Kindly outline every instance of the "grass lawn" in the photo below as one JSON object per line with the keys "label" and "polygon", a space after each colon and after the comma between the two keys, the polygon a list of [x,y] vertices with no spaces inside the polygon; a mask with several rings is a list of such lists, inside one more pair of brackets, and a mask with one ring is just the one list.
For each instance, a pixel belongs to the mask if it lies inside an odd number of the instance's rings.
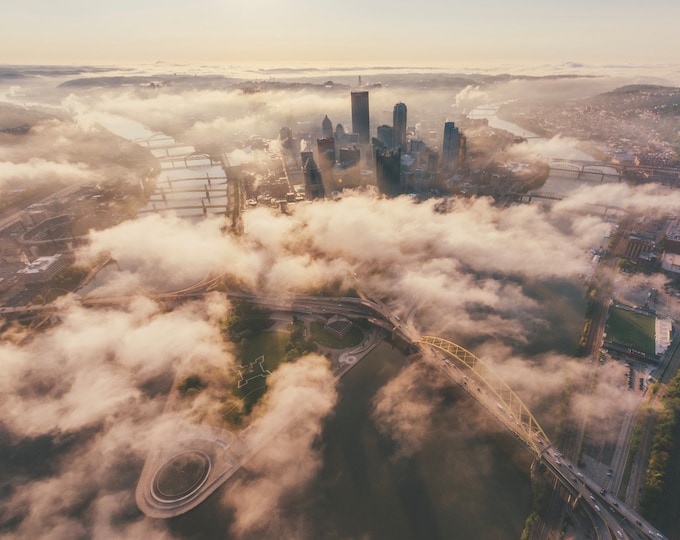
{"label": "grass lawn", "polygon": [[[262,332],[257,338],[250,341],[242,348],[239,360],[242,366],[248,366],[241,369],[244,379],[251,379],[238,389],[238,380],[235,381],[234,394],[244,400],[245,411],[249,412],[266,391],[267,387],[266,376],[255,376],[264,369],[273,372],[283,360],[286,354],[285,347],[289,338],[289,332]],[[265,356],[262,364],[251,364],[261,356]]]}
{"label": "grass lawn", "polygon": [[324,330],[324,325],[319,322],[312,322],[310,326],[312,339],[322,346],[337,349],[341,349],[353,347],[361,343],[363,336],[362,332],[355,324],[343,338],[337,338]]}
{"label": "grass lawn", "polygon": [[611,307],[609,313],[606,330],[607,336],[607,340],[615,343],[641,351],[651,355],[655,354],[655,317],[644,315],[616,307]]}
{"label": "grass lawn", "polygon": [[50,303],[56,300],[56,299],[69,293],[69,291],[61,288],[54,288],[49,290],[49,292],[45,298],[45,303]]}

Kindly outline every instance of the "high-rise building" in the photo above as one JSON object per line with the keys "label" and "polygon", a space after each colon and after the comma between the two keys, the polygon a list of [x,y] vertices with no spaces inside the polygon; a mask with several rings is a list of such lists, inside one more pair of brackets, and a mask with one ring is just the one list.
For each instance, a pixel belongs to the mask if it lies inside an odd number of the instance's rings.
{"label": "high-rise building", "polygon": [[375,153],[376,182],[379,190],[384,193],[391,196],[395,196],[402,193],[401,178],[401,150],[378,149]]}
{"label": "high-rise building", "polygon": [[395,148],[400,148],[404,153],[407,148],[406,144],[407,118],[407,108],[405,104],[400,102],[395,105],[393,111],[393,144]]}
{"label": "high-rise building", "polygon": [[300,152],[300,162],[303,167],[304,167],[305,162],[309,159],[313,159],[313,152],[310,148],[306,148]]}
{"label": "high-rise building", "polygon": [[360,150],[357,148],[340,148],[339,152],[339,156],[338,160],[341,166],[345,168],[353,166],[360,162]]}
{"label": "high-rise building", "polygon": [[322,122],[322,133],[324,138],[332,138],[333,136],[333,129],[331,120],[329,119],[327,115],[326,114]]}
{"label": "high-rise building", "polygon": [[345,144],[345,130],[342,124],[338,123],[335,129],[334,136],[337,146],[341,146]]}
{"label": "high-rise building", "polygon": [[377,138],[385,147],[389,148],[393,148],[393,128],[388,125],[382,125],[377,127]]}
{"label": "high-rise building", "polygon": [[368,91],[351,91],[351,98],[352,120],[352,128],[353,132],[358,134],[360,143],[367,144],[370,140],[369,109],[369,95]]}
{"label": "high-rise building", "polygon": [[321,173],[312,156],[303,161],[303,170],[305,181],[305,192],[307,199],[311,200],[319,198],[324,198],[325,194]]}
{"label": "high-rise building", "polygon": [[279,138],[280,140],[291,139],[292,137],[292,132],[290,128],[285,126],[280,128],[279,134]]}
{"label": "high-rise building", "polygon": [[336,160],[335,143],[335,139],[332,137],[325,137],[317,139],[318,164],[324,176],[328,179],[330,179],[332,175],[332,170]]}
{"label": "high-rise building", "polygon": [[442,149],[442,168],[447,171],[453,171],[457,165],[461,136],[460,131],[455,126],[454,122],[446,122],[444,125],[444,133]]}

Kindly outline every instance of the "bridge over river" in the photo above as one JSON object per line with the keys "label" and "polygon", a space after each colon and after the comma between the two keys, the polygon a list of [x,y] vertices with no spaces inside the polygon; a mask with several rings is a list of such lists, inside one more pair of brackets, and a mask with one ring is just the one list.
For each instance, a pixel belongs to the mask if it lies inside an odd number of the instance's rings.
{"label": "bridge over river", "polygon": [[582,472],[577,465],[566,459],[549,440],[533,415],[512,390],[494,371],[492,367],[461,346],[441,338],[430,336],[424,336],[415,341],[418,346],[431,348],[430,360],[459,384],[498,421],[524,444],[567,490],[575,504],[584,504],[592,510],[592,517],[603,522],[608,527],[605,538],[660,539],[665,537],[633,509]]}
{"label": "bridge over river", "polygon": [[680,179],[680,168],[660,165],[659,166],[647,165],[638,165],[631,163],[617,163],[574,159],[552,158],[548,161],[550,169],[557,170],[570,171],[578,173],[577,179],[585,174],[600,175],[600,181],[604,181],[604,177],[611,177],[620,180],[628,171],[643,172],[654,174],[668,174]]}

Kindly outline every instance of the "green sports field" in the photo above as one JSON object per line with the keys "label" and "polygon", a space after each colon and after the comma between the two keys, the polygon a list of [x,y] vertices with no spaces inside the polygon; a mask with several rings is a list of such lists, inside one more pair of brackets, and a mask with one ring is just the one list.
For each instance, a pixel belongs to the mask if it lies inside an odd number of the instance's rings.
{"label": "green sports field", "polygon": [[651,355],[655,355],[655,319],[653,316],[640,314],[620,307],[612,306],[609,311],[608,319],[606,327],[607,340]]}

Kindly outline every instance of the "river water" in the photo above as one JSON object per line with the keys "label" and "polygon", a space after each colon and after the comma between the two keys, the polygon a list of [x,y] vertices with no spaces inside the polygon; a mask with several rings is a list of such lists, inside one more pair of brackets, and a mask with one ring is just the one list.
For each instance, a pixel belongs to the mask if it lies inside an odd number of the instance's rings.
{"label": "river water", "polygon": [[148,149],[159,160],[161,171],[156,183],[156,190],[150,197],[148,204],[139,212],[140,216],[152,213],[162,214],[171,212],[182,217],[193,218],[210,214],[225,213],[227,202],[226,188],[227,182],[226,174],[220,163],[213,162],[206,155],[196,154],[195,147],[179,143],[169,136],[151,131],[141,124],[133,120],[110,114],[98,113],[98,122],[107,129],[119,136],[135,142]]}
{"label": "river water", "polygon": [[[461,390],[453,385],[436,396],[430,433],[419,450],[410,457],[397,457],[394,444],[389,437],[380,434],[371,416],[372,402],[377,391],[407,365],[407,358],[384,342],[349,372],[339,383],[339,401],[325,427],[322,437],[323,466],[315,480],[301,492],[292,494],[282,503],[281,516],[270,523],[266,538],[286,538],[281,521],[294,522],[304,516],[305,539],[438,540],[518,540],[532,503],[532,493],[529,479],[530,455],[519,442],[503,432],[498,433],[480,408]],[[228,539],[231,516],[219,503],[220,495],[226,484],[196,510],[166,522],[174,534],[183,538]],[[491,433],[479,428],[492,425]]]}
{"label": "river water", "polygon": [[[546,144],[546,139],[513,123],[498,118],[496,113],[500,105],[484,105],[472,110],[467,116],[474,119],[487,118],[490,127],[504,130],[521,137],[527,138],[527,144],[546,159],[570,159],[588,161],[599,161],[597,158],[568,143],[556,144]],[[619,181],[616,170],[609,167],[597,167],[608,175],[604,176],[596,172],[585,172],[580,175],[576,172],[551,169],[544,185],[535,191],[540,191],[568,195],[584,185],[591,186]]]}

